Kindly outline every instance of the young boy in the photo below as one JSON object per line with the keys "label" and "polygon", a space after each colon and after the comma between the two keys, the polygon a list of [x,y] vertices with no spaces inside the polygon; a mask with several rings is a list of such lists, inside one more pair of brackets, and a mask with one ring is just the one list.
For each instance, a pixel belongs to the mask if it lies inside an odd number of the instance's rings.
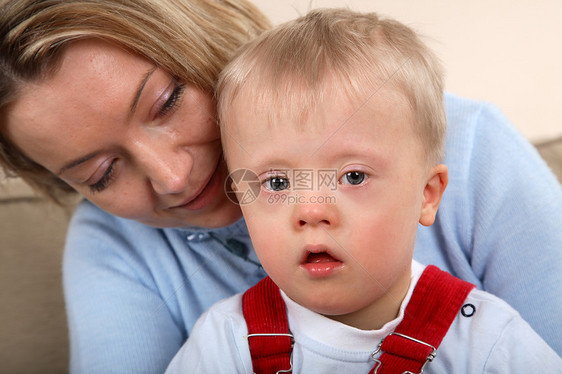
{"label": "young boy", "polygon": [[[432,267],[425,267],[412,260],[418,223],[431,226],[448,180],[448,168],[441,163],[446,124],[443,106],[443,82],[439,62],[411,30],[398,22],[380,19],[374,14],[360,14],[345,10],[316,10],[301,18],[281,26],[245,46],[223,72],[218,87],[218,101],[224,152],[230,171],[245,170],[246,184],[238,183],[234,189],[239,193],[252,184],[262,186],[260,191],[240,203],[259,259],[270,277],[246,293],[218,303],[199,320],[186,344],[168,367],[170,372],[225,373],[279,372],[310,373],[375,373],[412,372],[418,373],[553,372],[561,369],[562,361],[514,310],[502,301]],[[256,181],[246,179],[255,172]]]}

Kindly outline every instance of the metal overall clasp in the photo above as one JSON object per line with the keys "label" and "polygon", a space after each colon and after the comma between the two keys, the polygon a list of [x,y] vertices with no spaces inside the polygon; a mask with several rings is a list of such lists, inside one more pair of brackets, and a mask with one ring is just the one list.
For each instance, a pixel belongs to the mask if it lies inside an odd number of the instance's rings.
{"label": "metal overall clasp", "polygon": [[[420,373],[413,373],[409,371],[402,372],[404,374],[423,374],[424,369],[427,364],[433,360],[436,356],[436,351],[437,351],[435,347],[427,343],[409,336],[394,332],[386,336],[394,335],[423,345],[431,348],[432,352],[428,356],[425,362],[421,368]],[[384,341],[384,338],[378,345],[376,350],[371,354],[371,358],[375,361],[375,365],[374,369],[373,374],[377,374],[378,369],[382,366],[382,362],[378,359],[374,357],[381,351],[381,347]]]}

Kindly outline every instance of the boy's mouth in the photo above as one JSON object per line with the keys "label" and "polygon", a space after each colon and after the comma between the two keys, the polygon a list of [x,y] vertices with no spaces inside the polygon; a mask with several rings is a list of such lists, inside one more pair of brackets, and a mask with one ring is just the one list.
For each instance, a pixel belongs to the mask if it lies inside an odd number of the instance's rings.
{"label": "boy's mouth", "polygon": [[335,262],[339,260],[337,260],[327,252],[321,252],[319,253],[309,253],[306,259],[305,263],[318,263]]}
{"label": "boy's mouth", "polygon": [[343,262],[330,253],[329,249],[323,246],[307,246],[305,249],[305,253],[300,266],[312,277],[318,278],[319,277],[326,277],[332,274],[336,270],[343,267]]}

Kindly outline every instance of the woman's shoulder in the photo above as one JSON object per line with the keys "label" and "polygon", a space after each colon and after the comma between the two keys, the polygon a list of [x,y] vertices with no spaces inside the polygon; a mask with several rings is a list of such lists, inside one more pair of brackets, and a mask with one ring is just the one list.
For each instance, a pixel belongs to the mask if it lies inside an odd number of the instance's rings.
{"label": "woman's shoulder", "polygon": [[112,216],[88,202],[82,202],[77,208],[70,225],[65,246],[63,269],[67,287],[74,287],[75,281],[83,282],[87,281],[92,285],[100,284],[100,278],[114,279],[115,284],[122,284],[133,282],[141,284],[157,293],[165,292],[170,294],[175,303],[180,295],[185,298],[192,298],[187,305],[196,305],[204,310],[218,299],[232,294],[248,287],[252,280],[263,277],[254,264],[248,262],[243,258],[231,254],[220,243],[234,237],[247,244],[248,256],[257,261],[249,243],[249,238],[244,222],[240,221],[228,227],[215,229],[191,228],[156,228],[131,220]]}
{"label": "woman's shoulder", "polygon": [[102,210],[88,201],[84,200],[78,204],[68,227],[66,246],[66,252],[84,250],[89,252],[93,251],[97,252],[112,249],[136,248],[140,250],[146,246],[147,240],[154,241],[157,237],[162,235],[161,229],[153,228],[135,221],[117,217]]}
{"label": "woman's shoulder", "polygon": [[490,102],[462,97],[446,92],[445,95],[445,107],[447,118],[447,145],[457,143],[473,142],[483,138],[488,138],[492,135],[496,135],[495,139],[500,141],[505,140],[508,142],[509,138],[517,138],[519,142],[525,142],[523,136],[512,124],[502,111],[497,106]]}
{"label": "woman's shoulder", "polygon": [[486,101],[459,96],[449,92],[444,92],[444,100],[445,108],[448,120],[453,119],[466,119],[464,120],[475,119],[487,115],[492,115],[503,116],[502,111],[494,104]]}
{"label": "woman's shoulder", "polygon": [[104,211],[87,200],[82,200],[77,206],[70,223],[69,228],[69,234],[73,234],[77,232],[81,235],[86,234],[90,231],[110,231],[115,232],[121,230],[125,231],[125,233],[129,231],[152,231],[155,229],[135,221],[118,217]]}
{"label": "woman's shoulder", "polygon": [[175,257],[174,253],[181,251],[184,246],[182,240],[173,240],[175,235],[179,238],[181,229],[162,229],[148,226],[133,220],[126,219],[114,216],[104,211],[87,201],[83,201],[78,205],[72,218],[68,229],[64,255],[65,269],[67,273],[86,266],[91,270],[103,268],[119,268],[120,272],[135,272],[159,264],[172,261]]}
{"label": "woman's shoulder", "polygon": [[530,142],[518,131],[500,109],[492,103],[460,97],[446,92],[445,97],[445,106],[447,114],[447,129],[445,158],[444,163],[450,168],[450,177],[463,180],[477,177],[481,175],[488,179],[491,172],[498,172],[503,176],[506,170],[510,172],[520,172],[522,167],[527,167],[530,172],[545,174],[549,174],[546,165]]}

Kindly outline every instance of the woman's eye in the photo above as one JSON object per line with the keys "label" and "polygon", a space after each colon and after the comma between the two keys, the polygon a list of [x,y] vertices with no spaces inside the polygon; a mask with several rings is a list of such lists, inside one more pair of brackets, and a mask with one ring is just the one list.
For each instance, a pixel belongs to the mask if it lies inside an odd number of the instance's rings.
{"label": "woman's eye", "polygon": [[157,117],[163,117],[170,114],[176,109],[180,102],[185,86],[176,82],[172,92],[167,99],[161,106],[158,111]]}
{"label": "woman's eye", "polygon": [[89,187],[92,193],[101,192],[107,187],[112,180],[114,176],[114,170],[115,162],[118,160],[114,159],[110,164],[100,179],[95,183],[90,185]]}
{"label": "woman's eye", "polygon": [[359,185],[363,183],[367,177],[365,173],[358,171],[350,171],[352,172],[348,172],[338,181],[342,184],[353,185]]}
{"label": "woman's eye", "polygon": [[270,191],[281,191],[285,190],[289,188],[289,181],[287,178],[283,177],[272,177],[268,179],[263,183],[263,184],[266,189]]}

